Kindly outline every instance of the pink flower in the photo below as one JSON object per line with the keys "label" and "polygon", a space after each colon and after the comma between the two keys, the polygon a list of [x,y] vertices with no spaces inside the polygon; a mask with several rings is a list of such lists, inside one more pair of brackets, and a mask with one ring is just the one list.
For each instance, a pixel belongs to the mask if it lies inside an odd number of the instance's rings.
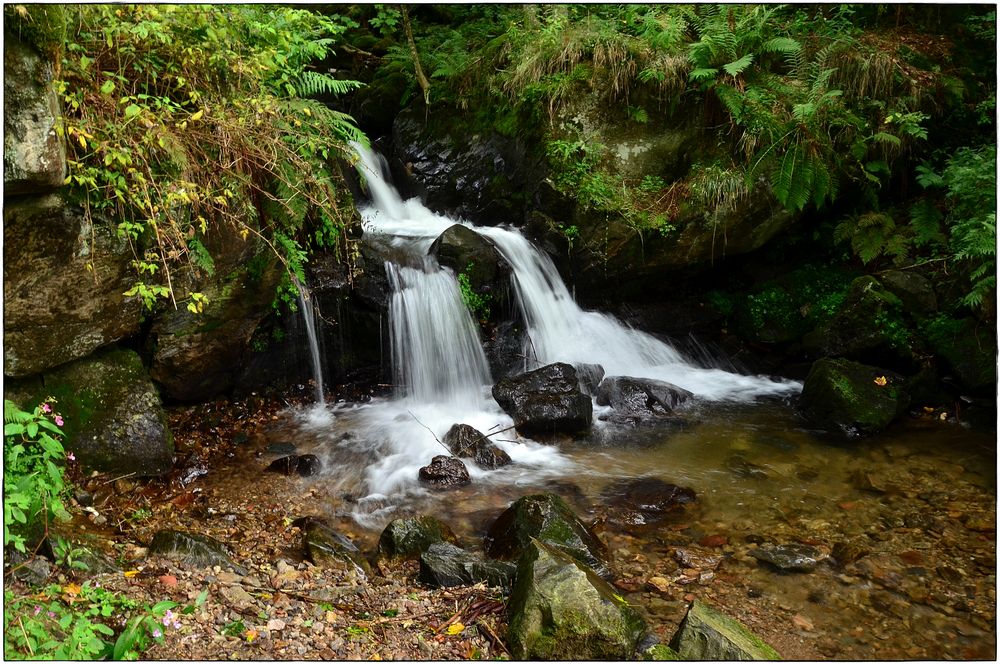
{"label": "pink flower", "polygon": [[174,621],[172,625],[173,626],[175,630],[179,630],[181,627],[181,623],[178,621]]}
{"label": "pink flower", "polygon": [[76,459],[75,455],[71,452],[69,452],[68,454],[67,452],[66,458],[71,461],[75,461]]}
{"label": "pink flower", "polygon": [[42,607],[38,605],[35,605],[33,615],[37,616],[42,610]]}
{"label": "pink flower", "polygon": [[43,403],[41,406],[43,412],[48,413],[52,412],[51,411],[51,406],[47,403]]}
{"label": "pink flower", "polygon": [[163,635],[162,634],[161,630],[158,628],[154,628],[152,634],[154,638],[159,638]]}
{"label": "pink flower", "polygon": [[54,419],[56,425],[61,427],[62,425],[63,427],[64,422],[63,418],[59,415],[56,415]]}
{"label": "pink flower", "polygon": [[167,610],[162,620],[162,624],[165,626],[169,626],[174,619],[174,615],[171,610]]}

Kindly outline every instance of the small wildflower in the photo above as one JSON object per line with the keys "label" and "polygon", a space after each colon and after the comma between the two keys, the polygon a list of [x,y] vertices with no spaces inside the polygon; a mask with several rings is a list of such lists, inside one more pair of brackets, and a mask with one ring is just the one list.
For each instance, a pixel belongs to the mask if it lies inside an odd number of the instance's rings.
{"label": "small wildflower", "polygon": [[172,625],[175,630],[179,630],[181,627],[181,623],[178,621],[174,621]]}
{"label": "small wildflower", "polygon": [[55,612],[54,612],[50,610],[50,611],[47,612],[47,616],[50,618],[55,618],[56,616]]}
{"label": "small wildflower", "polygon": [[153,637],[159,639],[162,635],[162,631],[158,628],[154,628],[153,632],[152,633]]}
{"label": "small wildflower", "polygon": [[42,403],[41,407],[43,412],[45,413],[49,413],[51,412],[51,408],[50,404],[46,403]]}
{"label": "small wildflower", "polygon": [[76,459],[75,455],[71,452],[67,453],[66,458],[70,461],[75,461]]}
{"label": "small wildflower", "polygon": [[56,415],[54,419],[56,425],[62,427],[64,423],[63,419],[60,415]]}
{"label": "small wildflower", "polygon": [[38,605],[35,605],[33,615],[37,616],[42,610],[42,607]]}

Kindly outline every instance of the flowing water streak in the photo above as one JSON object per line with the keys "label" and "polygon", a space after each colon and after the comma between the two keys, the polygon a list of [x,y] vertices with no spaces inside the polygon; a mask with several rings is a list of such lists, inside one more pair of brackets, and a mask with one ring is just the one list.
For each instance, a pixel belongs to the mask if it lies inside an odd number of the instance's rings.
{"label": "flowing water streak", "polygon": [[300,307],[305,325],[309,344],[310,356],[313,372],[315,386],[316,406],[321,409],[325,403],[324,398],[322,368],[321,357],[316,330],[316,314],[312,298],[303,285],[293,278],[293,282],[297,289]]}

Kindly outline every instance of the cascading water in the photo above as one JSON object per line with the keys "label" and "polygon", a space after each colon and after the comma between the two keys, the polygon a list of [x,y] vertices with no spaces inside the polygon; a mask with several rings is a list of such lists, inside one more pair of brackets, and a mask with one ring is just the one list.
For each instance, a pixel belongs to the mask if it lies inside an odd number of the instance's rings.
{"label": "cascading water", "polygon": [[[353,515],[362,523],[382,522],[406,493],[421,493],[416,472],[436,455],[446,453],[440,440],[453,424],[466,423],[489,435],[514,424],[490,396],[491,379],[474,320],[463,303],[455,274],[441,267],[426,253],[435,238],[455,223],[466,225],[492,240],[513,268],[514,286],[530,338],[524,353],[542,364],[558,361],[601,364],[608,375],[627,375],[664,380],[694,392],[700,399],[714,401],[749,401],[758,396],[796,392],[801,387],[798,383],[737,374],[696,365],[658,338],[626,326],[611,316],[578,308],[550,259],[515,231],[501,228],[482,228],[429,211],[418,199],[403,200],[388,181],[388,169],[383,158],[360,146],[356,146],[372,203],[361,209],[366,242],[386,247],[396,260],[386,262],[385,269],[391,286],[390,321],[396,399],[375,399],[366,404],[336,407],[339,430],[318,428],[338,452],[337,465],[346,471],[345,457],[354,455],[356,472],[337,473],[340,487],[362,496]],[[499,436],[490,439],[510,455],[515,463],[494,471],[485,471],[467,463],[475,484],[534,482],[547,475],[565,475],[576,467],[558,448],[521,438],[516,441]]]}
{"label": "cascading water", "polygon": [[315,386],[316,403],[318,407],[324,406],[324,395],[321,357],[316,330],[316,312],[312,298],[303,285],[294,280],[298,293],[299,303],[306,329]]}

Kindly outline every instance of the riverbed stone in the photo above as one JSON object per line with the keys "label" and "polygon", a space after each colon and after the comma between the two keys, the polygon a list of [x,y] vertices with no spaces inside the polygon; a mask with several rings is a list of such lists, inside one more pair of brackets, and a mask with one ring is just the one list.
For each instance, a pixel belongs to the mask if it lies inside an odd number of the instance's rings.
{"label": "riverbed stone", "polygon": [[57,194],[27,198],[4,203],[4,374],[9,377],[24,377],[88,355],[94,350],[139,333],[141,306],[139,298],[124,296],[135,279],[129,264],[131,256],[126,244],[116,236],[112,224],[98,219],[91,220]]}
{"label": "riverbed stone", "polygon": [[472,483],[467,467],[461,460],[453,456],[437,455],[432,459],[430,464],[419,469],[417,478],[422,482],[441,489],[456,488]]}
{"label": "riverbed stone", "polygon": [[608,521],[628,530],[641,531],[670,520],[678,519],[686,513],[686,506],[697,502],[697,495],[692,489],[675,485],[654,477],[641,477],[619,481],[605,488],[602,495],[609,509]]}
{"label": "riverbed stone", "polygon": [[31,193],[42,193],[52,191],[62,186],[66,171],[66,147],[55,129],[60,115],[59,101],[53,86],[53,64],[31,46],[19,40],[13,33],[5,31],[4,64],[4,194],[8,196]]}
{"label": "riverbed stone", "polygon": [[65,448],[76,455],[83,469],[141,476],[157,476],[169,472],[173,465],[173,438],[157,391],[151,382],[139,356],[132,350],[108,349],[44,373],[44,387],[27,403],[20,405],[29,409],[48,396],[56,398],[54,409],[64,418]]}
{"label": "riverbed stone", "polygon": [[395,519],[388,524],[380,535],[377,547],[377,557],[395,560],[417,558],[433,544],[439,542],[458,544],[458,539],[449,526],[435,517],[428,515],[416,517]]}
{"label": "riverbed stone", "polygon": [[234,562],[223,543],[209,536],[197,533],[166,529],[158,531],[153,537],[148,547],[148,554],[152,556],[160,556],[180,561],[185,564],[197,567],[209,567],[219,566],[225,569],[232,569],[239,574],[247,575],[246,569]]}
{"label": "riverbed stone", "polygon": [[511,586],[517,566],[511,562],[484,559],[480,556],[467,551],[449,542],[435,542],[419,555],[420,565],[418,578],[420,582],[433,587],[449,587],[471,585],[482,582],[489,586],[507,588]]}
{"label": "riverbed stone", "polygon": [[316,455],[310,454],[298,455],[292,454],[275,460],[264,470],[270,472],[275,472],[290,476],[294,474],[304,477],[309,477],[318,474],[322,469],[322,463]]}
{"label": "riverbed stone", "polygon": [[484,550],[488,556],[502,560],[517,560],[531,545],[532,540],[536,539],[564,552],[592,568],[602,577],[613,578],[612,559],[607,547],[593,531],[579,519],[570,507],[559,496],[550,493],[524,496],[515,502],[496,519],[489,529],[484,539]]}
{"label": "riverbed stone", "polygon": [[608,376],[602,381],[595,392],[595,399],[600,406],[612,406],[618,419],[627,419],[631,421],[637,421],[672,415],[677,407],[692,397],[693,393],[664,381],[626,376]]}
{"label": "riverbed stone", "polygon": [[751,556],[763,562],[780,571],[801,572],[812,572],[820,562],[828,557],[814,547],[803,544],[763,544],[749,552]]}
{"label": "riverbed stone", "polygon": [[624,660],[633,658],[640,640],[648,630],[642,619],[609,584],[588,567],[559,549],[533,538],[518,564],[516,581],[508,603],[509,620],[508,642],[513,659],[568,660]]}
{"label": "riverbed stone", "polygon": [[336,531],[331,525],[321,518],[309,516],[294,520],[293,524],[303,532],[303,549],[306,556],[314,565],[339,569],[353,569],[365,577],[371,574],[370,565],[358,548],[350,539]]}
{"label": "riverbed stone", "polygon": [[814,363],[805,380],[798,407],[809,421],[816,426],[839,433],[851,438],[876,433],[889,425],[896,417],[904,412],[910,401],[909,395],[904,389],[904,380],[899,375],[887,370],[842,359],[825,358]]}
{"label": "riverbed stone", "polygon": [[605,371],[602,365],[590,363],[574,363],[574,367],[576,371],[580,386],[581,391],[588,395],[594,396],[605,375]]}
{"label": "riverbed stone", "polygon": [[561,433],[578,434],[590,429],[593,417],[593,405],[590,398],[581,391],[576,371],[573,366],[565,363],[554,363],[516,376],[503,378],[494,385],[492,393],[497,402],[514,420],[517,431],[525,435]]}
{"label": "riverbed stone", "polygon": [[716,610],[703,602],[696,600],[691,604],[685,617],[669,645],[685,660],[781,660],[780,656],[777,652],[738,621]]}

